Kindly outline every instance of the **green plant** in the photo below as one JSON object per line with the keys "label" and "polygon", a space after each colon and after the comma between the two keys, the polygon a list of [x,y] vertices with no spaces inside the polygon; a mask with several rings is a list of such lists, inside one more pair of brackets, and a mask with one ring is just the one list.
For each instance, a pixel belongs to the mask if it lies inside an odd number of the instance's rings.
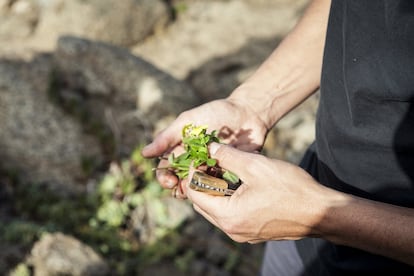
{"label": "green plant", "polygon": [[[185,221],[176,220],[177,201],[170,199],[170,192],[163,189],[155,180],[153,172],[154,161],[141,157],[141,147],[137,147],[128,158],[113,162],[109,171],[105,171],[96,188],[90,192],[63,197],[47,186],[40,183],[24,183],[19,181],[18,173],[10,173],[0,172],[2,183],[10,183],[10,208],[13,213],[6,223],[0,224],[0,244],[9,245],[17,245],[28,252],[33,244],[45,233],[61,232],[75,237],[90,246],[104,257],[111,269],[111,275],[144,275],[146,267],[151,267],[161,261],[171,261],[184,272],[191,268],[192,262],[205,258],[198,243],[193,243],[193,238],[183,230],[193,228],[191,220]],[[151,235],[142,240],[141,228],[134,228],[132,221],[133,211],[152,210],[145,213],[144,226],[151,225]],[[8,272],[23,276],[31,269],[31,264],[26,265],[22,256],[19,265],[14,261],[5,267],[0,267],[0,274],[4,276]],[[237,251],[221,264],[227,271],[235,271],[239,259]],[[188,133],[199,138],[203,136],[216,135],[206,133],[206,127],[194,128]],[[202,150],[197,154],[205,161],[212,158],[205,155],[206,151]],[[210,137],[199,141],[208,145]],[[217,166],[215,159],[208,164]],[[196,142],[189,142],[191,148]],[[195,149],[193,155],[197,156]]]}
{"label": "green plant", "polygon": [[[111,163],[109,171],[103,178],[98,188],[98,194],[101,202],[96,215],[97,220],[111,227],[118,227],[122,225],[128,217],[133,209],[142,204],[144,200],[142,192],[153,187],[160,187],[154,181],[151,169],[153,165],[151,161],[144,159],[140,154],[140,148],[137,148],[131,155],[129,159],[124,160],[120,163],[116,162]],[[161,195],[161,188],[157,188],[157,196]],[[92,220],[91,223],[96,225],[96,221]]]}
{"label": "green plant", "polygon": [[[172,171],[181,179],[186,178],[187,177],[191,166],[197,168],[201,166],[205,166],[209,169],[213,168],[218,170],[217,161],[209,156],[208,145],[213,142],[220,142],[216,130],[212,131],[211,133],[207,133],[207,125],[196,126],[193,124],[186,124],[182,130],[182,142],[185,152],[176,157],[173,153],[169,155],[168,159],[170,166],[166,168],[160,168],[163,169],[168,169]],[[221,177],[231,183],[238,183],[239,179],[237,175],[225,169]]]}
{"label": "green plant", "polygon": [[30,276],[31,274],[29,267],[24,263],[20,263],[12,270],[9,275],[12,276]]}
{"label": "green plant", "polygon": [[182,131],[182,141],[184,148],[185,152],[176,157],[175,157],[174,153],[170,154],[168,158],[170,165],[168,169],[172,169],[177,176],[182,179],[188,176],[190,165],[196,168],[202,165],[206,165],[211,167],[216,165],[216,160],[209,157],[208,150],[208,144],[212,142],[220,142],[214,130],[211,134],[207,134],[207,126],[194,126],[193,124],[189,124],[185,125]]}

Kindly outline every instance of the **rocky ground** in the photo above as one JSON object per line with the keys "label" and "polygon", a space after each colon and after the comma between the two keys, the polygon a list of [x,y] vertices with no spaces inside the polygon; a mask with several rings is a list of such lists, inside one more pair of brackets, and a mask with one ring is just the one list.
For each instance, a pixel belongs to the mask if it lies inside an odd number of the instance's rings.
{"label": "rocky ground", "polygon": [[[73,205],[73,201],[93,193],[112,163],[129,157],[137,145],[150,141],[154,133],[164,127],[182,111],[212,99],[225,97],[259,65],[294,25],[306,6],[308,0],[216,0],[124,1],[106,0],[74,1],[52,0],[0,0],[0,157],[0,218],[5,222],[1,231],[0,274],[29,275],[93,275],[116,274],[171,275],[252,275],[258,272],[263,245],[240,245],[232,243],[221,233],[195,214],[185,201],[180,203],[168,197],[154,198],[136,206],[128,220],[133,230],[148,233],[156,229],[170,229],[170,241],[157,241],[159,251],[166,251],[171,241],[176,244],[174,253],[165,258],[143,264],[128,255],[128,259],[110,260],[105,247],[87,243],[85,229],[69,232],[74,226],[55,223],[53,227],[43,223],[40,214],[51,214],[51,207],[44,213],[25,213],[20,210],[35,209],[44,202],[43,190],[57,199],[55,214],[63,213],[68,216],[66,223],[71,220],[69,213],[81,212],[63,206],[90,206],[86,205]],[[287,160],[296,163],[314,137],[314,120],[318,98],[316,94],[281,121],[269,135],[264,151],[266,155]],[[160,208],[156,203],[166,207],[167,224],[152,220]],[[29,236],[33,220],[42,230],[42,235]],[[125,270],[127,260],[132,266],[143,266],[138,270]],[[129,235],[127,226],[122,235]],[[159,236],[148,234],[153,240]],[[123,263],[122,270],[116,263]],[[67,201],[69,205],[57,205]],[[29,198],[17,198],[24,195]]]}

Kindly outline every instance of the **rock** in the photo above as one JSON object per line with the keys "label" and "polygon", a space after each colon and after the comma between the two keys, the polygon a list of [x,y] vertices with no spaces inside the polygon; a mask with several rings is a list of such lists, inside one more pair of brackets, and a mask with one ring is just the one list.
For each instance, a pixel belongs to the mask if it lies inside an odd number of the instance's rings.
{"label": "rock", "polygon": [[167,230],[171,230],[176,228],[186,221],[194,216],[194,212],[190,205],[187,202],[168,197],[160,199],[150,197],[145,199],[145,204],[139,206],[131,213],[131,224],[134,230],[140,236],[140,241],[144,244],[149,244],[160,238],[159,233],[163,233]]}
{"label": "rock", "polygon": [[166,117],[177,114],[198,104],[200,100],[188,85],[175,79],[144,60],[133,55],[127,50],[106,44],[72,37],[64,37],[59,40],[57,49],[54,56],[59,77],[64,89],[71,91],[72,96],[78,94],[86,95],[83,102],[89,105],[88,109],[98,118],[102,118],[118,137],[118,143],[121,152],[129,153],[133,147],[151,137],[151,131],[158,121]]}
{"label": "rock", "polygon": [[167,197],[163,199],[163,203],[166,208],[168,219],[168,220],[165,225],[170,228],[173,229],[179,226],[186,221],[194,216],[194,211],[190,204],[186,201],[178,200],[174,198]]}
{"label": "rock", "polygon": [[[256,40],[273,38],[276,42],[292,28],[300,15],[301,11],[308,0],[301,0],[289,1],[290,5],[279,3],[289,0],[280,0],[271,5],[253,4],[257,1],[247,0],[243,1],[237,0],[216,1],[201,0],[197,1],[186,1],[184,11],[178,12],[176,21],[167,28],[162,34],[153,36],[134,47],[133,52],[143,57],[158,67],[179,79],[185,79],[191,71],[195,70],[211,60],[217,58],[224,58],[237,52],[248,44],[253,44]],[[271,0],[260,0],[260,2],[271,2]],[[256,61],[258,63],[262,61],[259,56]]]}
{"label": "rock", "polygon": [[36,30],[35,36],[40,40],[54,42],[61,34],[69,34],[119,45],[127,46],[141,41],[150,34],[165,27],[170,19],[170,13],[166,4],[160,0],[125,0],[121,1],[113,0],[88,0],[90,1],[76,0],[67,1],[61,0],[54,0],[46,1],[38,0],[42,9],[42,15]]}
{"label": "rock", "polygon": [[186,79],[199,94],[203,101],[210,101],[218,98],[222,98],[227,96],[241,83],[250,76],[259,65],[261,61],[265,59],[274,49],[278,39],[273,38],[269,39],[255,39],[234,53],[224,56],[214,58],[204,64],[195,70],[190,71]]}
{"label": "rock", "polygon": [[21,39],[26,38],[33,34],[40,16],[40,11],[38,6],[34,0],[19,0],[15,1],[11,0],[0,0],[0,40],[8,40],[17,38]]}
{"label": "rock", "polygon": [[50,102],[48,94],[50,80],[51,58],[47,56],[40,56],[31,62],[26,62],[14,60],[0,60],[0,153],[2,161],[1,166],[7,170],[16,170],[24,182],[35,183],[47,183],[54,190],[64,193],[71,193],[79,190],[80,186],[75,184],[81,183],[81,179],[85,177],[82,163],[87,160],[101,162],[101,153],[99,145],[93,137],[84,134],[81,125],[76,121]]}
{"label": "rock", "polygon": [[34,267],[34,276],[40,276],[47,275],[51,276],[56,275],[89,276],[96,275],[109,275],[109,268],[102,258],[93,249],[74,238],[60,233],[54,234],[46,234],[33,246],[29,260],[30,264]]}

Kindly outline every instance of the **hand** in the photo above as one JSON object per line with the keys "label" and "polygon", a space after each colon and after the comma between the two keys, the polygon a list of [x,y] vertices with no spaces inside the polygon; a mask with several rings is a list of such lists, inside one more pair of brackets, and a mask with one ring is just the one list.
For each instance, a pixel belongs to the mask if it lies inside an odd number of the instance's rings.
{"label": "hand", "polygon": [[[198,125],[203,125],[205,124],[209,126],[209,131],[218,130],[218,135],[220,140],[244,151],[251,151],[260,150],[262,146],[268,130],[257,115],[234,100],[225,99],[223,100],[216,100],[198,107],[182,113],[177,118],[171,125],[156,136],[153,142],[145,147],[142,151],[143,157],[154,157],[167,155],[173,152],[176,154],[180,153],[184,150],[180,147],[181,137],[181,131],[184,125],[191,123]],[[178,182],[177,177],[166,170],[157,170],[157,179],[164,188],[172,188],[176,186]],[[168,160],[161,160],[158,167],[168,167]],[[176,191],[180,193],[178,197],[184,198],[181,186]]]}
{"label": "hand", "polygon": [[210,153],[213,158],[217,159],[220,166],[237,174],[242,179],[243,183],[233,195],[229,197],[212,196],[192,190],[188,186],[186,192],[188,197],[193,203],[195,210],[216,226],[221,229],[235,241],[253,243],[270,240],[299,239],[306,236],[317,235],[313,227],[319,222],[323,209],[324,196],[329,195],[330,190],[320,185],[307,173],[299,167],[286,162],[267,158],[259,154],[243,152],[228,146],[212,143],[210,147]]}

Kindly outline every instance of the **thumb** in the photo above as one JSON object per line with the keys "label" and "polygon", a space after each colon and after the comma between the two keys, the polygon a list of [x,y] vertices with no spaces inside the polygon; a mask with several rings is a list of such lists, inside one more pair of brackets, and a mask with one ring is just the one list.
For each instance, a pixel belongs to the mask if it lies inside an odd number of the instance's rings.
{"label": "thumb", "polygon": [[236,174],[243,179],[246,172],[246,164],[253,161],[254,154],[242,151],[230,146],[217,143],[211,143],[209,146],[209,152],[211,157],[217,160],[219,166]]}
{"label": "thumb", "polygon": [[158,134],[153,141],[153,142],[147,145],[142,149],[141,153],[144,157],[148,158],[160,156],[175,146],[181,141],[180,130],[180,125],[176,123],[170,126]]}

